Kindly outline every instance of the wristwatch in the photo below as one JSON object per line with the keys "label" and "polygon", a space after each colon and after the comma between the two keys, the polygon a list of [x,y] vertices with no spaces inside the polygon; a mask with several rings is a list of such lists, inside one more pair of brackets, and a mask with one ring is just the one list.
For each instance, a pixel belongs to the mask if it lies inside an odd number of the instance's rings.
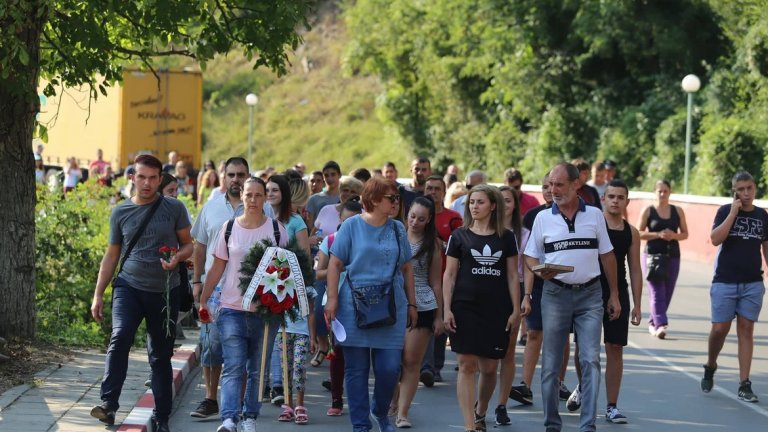
{"label": "wristwatch", "polygon": [[525,293],[524,296],[527,297],[531,300],[532,300],[532,293]]}

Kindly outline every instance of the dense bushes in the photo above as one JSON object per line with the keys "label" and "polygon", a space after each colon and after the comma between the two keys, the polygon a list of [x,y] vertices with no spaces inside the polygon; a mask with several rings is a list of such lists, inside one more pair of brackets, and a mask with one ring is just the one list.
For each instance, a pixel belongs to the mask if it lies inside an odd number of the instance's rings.
{"label": "dense bushes", "polygon": [[[97,346],[105,346],[111,331],[111,285],[105,292],[104,322],[98,323],[91,317],[90,308],[101,260],[108,244],[109,220],[111,211],[110,198],[116,189],[101,186],[91,182],[86,182],[63,198],[60,192],[52,193],[46,188],[38,186],[36,213],[36,280],[37,334],[40,339],[59,344]],[[190,199],[181,198],[194,217],[197,212]],[[137,334],[137,344],[143,344],[145,331],[140,330]]]}
{"label": "dense bushes", "polygon": [[[53,193],[38,185],[36,213],[36,296],[38,337],[49,342],[82,345],[102,345],[110,331],[111,315],[107,301],[104,323],[96,323],[90,315],[90,307],[100,263],[107,245],[110,209],[109,200],[112,190],[90,182],[81,185],[64,199],[59,192]],[[109,298],[111,287],[105,295]]]}

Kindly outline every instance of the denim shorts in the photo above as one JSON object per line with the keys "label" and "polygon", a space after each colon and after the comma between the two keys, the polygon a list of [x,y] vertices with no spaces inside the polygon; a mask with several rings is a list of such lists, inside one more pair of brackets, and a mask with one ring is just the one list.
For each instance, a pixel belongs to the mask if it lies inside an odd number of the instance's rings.
{"label": "denim shorts", "polygon": [[201,365],[204,367],[220,367],[223,363],[223,352],[218,328],[215,323],[201,324],[200,329],[201,361]]}
{"label": "denim shorts", "polygon": [[543,328],[541,309],[541,302],[543,289],[535,285],[532,291],[532,297],[530,301],[530,305],[531,309],[529,314],[525,318],[526,325],[528,330],[541,331]]}
{"label": "denim shorts", "polygon": [[716,323],[731,322],[737,314],[751,321],[757,322],[762,305],[765,287],[762,281],[739,283],[722,283],[716,282],[712,284],[710,292],[711,304],[712,322]]}

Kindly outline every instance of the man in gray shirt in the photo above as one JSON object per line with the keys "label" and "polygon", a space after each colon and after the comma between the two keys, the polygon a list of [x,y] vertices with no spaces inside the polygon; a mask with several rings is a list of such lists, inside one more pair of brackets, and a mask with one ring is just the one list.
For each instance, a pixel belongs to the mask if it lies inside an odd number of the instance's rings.
{"label": "man in gray shirt", "polygon": [[[194,255],[193,295],[197,304],[200,300],[200,296],[205,277],[213,263],[213,247],[207,247],[215,245],[225,223],[243,213],[243,206],[240,196],[245,181],[248,177],[249,169],[247,161],[241,157],[234,157],[226,160],[225,167],[224,185],[227,192],[208,201],[202,209],[196,220],[192,229],[192,235],[195,240]],[[202,348],[201,363],[206,391],[206,395],[195,410],[190,413],[191,417],[206,418],[218,414],[219,410],[217,399],[218,386],[223,364],[223,353],[218,329],[215,323],[201,323],[200,340]],[[224,281],[223,279],[216,288],[217,293]]]}
{"label": "man in gray shirt", "polygon": [[[135,185],[136,195],[114,209],[110,218],[109,244],[101,263],[91,309],[92,316],[99,322],[103,319],[104,293],[120,261],[121,266],[113,283],[112,308],[112,332],[106,356],[105,372],[100,393],[102,403],[91,410],[92,416],[109,425],[114,424],[115,413],[119,407],[119,398],[127,372],[129,352],[141,321],[146,319],[149,361],[152,370],[151,385],[156,405],[153,414],[153,424],[155,432],[167,432],[173,394],[171,358],[175,339],[175,326],[179,305],[179,278],[177,266],[191,256],[193,249],[188,212],[181,202],[158,194],[158,187],[161,181],[162,163],[152,155],[140,155],[134,161],[135,171],[130,180]],[[178,248],[178,252],[167,262],[160,254],[160,247]],[[166,305],[166,275],[171,274],[170,283],[172,289]],[[138,239],[134,240],[145,218],[152,214]],[[170,322],[166,318],[166,308],[170,308]]]}
{"label": "man in gray shirt", "polygon": [[[314,222],[322,208],[326,205],[340,203],[340,184],[341,170],[339,164],[334,161],[327,161],[322,170],[323,175],[326,185],[326,189],[319,193],[312,195],[307,203],[306,209],[311,217],[307,224],[311,231],[314,231]],[[314,239],[310,238],[310,244],[317,244],[320,239]]]}

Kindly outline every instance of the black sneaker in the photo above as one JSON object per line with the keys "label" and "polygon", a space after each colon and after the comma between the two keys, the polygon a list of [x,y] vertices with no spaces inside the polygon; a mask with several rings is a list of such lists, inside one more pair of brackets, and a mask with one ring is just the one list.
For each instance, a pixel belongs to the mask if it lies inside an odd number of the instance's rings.
{"label": "black sneaker", "polygon": [[525,382],[521,381],[521,385],[517,386],[513,386],[510,391],[509,397],[514,400],[524,405],[532,405],[533,395],[531,390],[529,386],[525,384]]}
{"label": "black sneaker", "polygon": [[563,381],[561,381],[559,387],[559,399],[562,401],[567,401],[571,394],[571,392]]}
{"label": "black sneaker", "polygon": [[170,429],[168,424],[168,420],[160,421],[158,421],[153,418],[152,420],[153,432],[170,432]]}
{"label": "black sneaker", "polygon": [[271,389],[269,385],[266,385],[263,390],[262,398],[262,402],[264,400],[270,401],[271,397]]}
{"label": "black sneaker", "polygon": [[712,389],[714,384],[713,377],[717,368],[717,364],[713,369],[706,365],[703,365],[704,371],[704,376],[701,381],[701,388],[704,393],[709,393]]}
{"label": "black sneaker", "polygon": [[443,382],[443,378],[439,370],[438,370],[434,372],[434,382]]}
{"label": "black sneaker", "polygon": [[420,376],[420,380],[424,385],[426,387],[430,388],[434,386],[435,378],[434,380],[434,375],[431,370],[426,369],[421,371]]}
{"label": "black sneaker", "polygon": [[496,415],[495,424],[498,425],[510,425],[511,421],[508,415],[505,405],[498,405],[495,410],[495,417]]}
{"label": "black sneaker", "polygon": [[746,402],[755,403],[759,402],[758,398],[753,392],[751,388],[751,381],[747,379],[741,382],[738,391],[738,399]]}
{"label": "black sneaker", "polygon": [[270,392],[271,400],[270,398],[271,403],[279,407],[283,404],[285,399],[284,398],[283,388],[281,387],[275,386],[277,387],[272,388],[271,393]]}
{"label": "black sneaker", "polygon": [[329,380],[324,380],[321,382],[321,386],[327,390],[330,391],[332,391],[332,382]]}
{"label": "black sneaker", "polygon": [[200,402],[198,406],[194,411],[190,412],[190,416],[197,418],[207,418],[211,416],[215,415],[219,413],[219,408],[218,404],[216,400],[205,399]]}
{"label": "black sneaker", "polygon": [[103,423],[110,426],[114,425],[115,419],[115,409],[114,411],[105,400],[101,405],[95,407],[91,409],[90,415]]}

